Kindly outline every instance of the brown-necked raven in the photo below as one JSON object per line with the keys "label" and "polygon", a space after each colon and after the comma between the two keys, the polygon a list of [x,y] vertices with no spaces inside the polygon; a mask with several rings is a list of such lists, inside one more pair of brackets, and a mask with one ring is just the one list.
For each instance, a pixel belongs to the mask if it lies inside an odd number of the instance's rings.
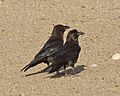
{"label": "brown-necked raven", "polygon": [[43,62],[48,64],[48,66],[51,61],[53,56],[54,57],[58,51],[59,50],[63,47],[63,43],[64,43],[63,39],[63,35],[66,30],[67,29],[71,27],[67,26],[64,26],[60,24],[58,25],[56,25],[53,29],[51,36],[48,40],[43,47],[34,58],[34,60],[33,60],[20,71],[24,71],[24,72],[28,70],[30,68],[37,65],[38,64]]}
{"label": "brown-necked raven", "polygon": [[[52,64],[47,67],[43,70],[41,71],[43,72],[49,69],[49,73],[52,73],[56,71],[58,72],[61,67],[65,68],[63,69],[66,70],[67,65],[68,66],[71,66],[73,69],[74,74],[75,74],[74,67],[74,65],[77,61],[79,54],[81,50],[81,46],[80,48],[78,40],[79,35],[83,35],[86,34],[82,32],[78,32],[75,28],[74,30],[72,30],[68,33],[67,37],[66,42],[63,47],[62,50],[60,50],[56,56],[54,58]],[[65,75],[67,75],[66,71],[65,71]]]}

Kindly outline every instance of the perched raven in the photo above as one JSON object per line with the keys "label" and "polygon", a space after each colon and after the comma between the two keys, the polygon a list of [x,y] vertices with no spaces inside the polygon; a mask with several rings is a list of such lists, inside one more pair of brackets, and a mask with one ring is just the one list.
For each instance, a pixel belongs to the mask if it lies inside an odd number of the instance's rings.
{"label": "perched raven", "polygon": [[52,64],[47,67],[43,70],[41,71],[43,72],[49,69],[49,73],[52,73],[56,71],[59,72],[59,68],[60,70],[62,66],[63,67],[65,71],[65,75],[67,75],[66,68],[67,66],[71,66],[73,70],[73,71],[75,75],[74,65],[77,61],[79,54],[81,50],[81,46],[80,48],[78,40],[79,35],[83,35],[86,34],[82,32],[78,32],[75,28],[74,30],[72,30],[68,33],[67,37],[66,42],[63,47],[54,58]]}
{"label": "perched raven", "polygon": [[56,25],[53,30],[51,36],[48,40],[43,47],[34,58],[34,60],[33,60],[20,71],[24,71],[24,72],[28,70],[30,68],[37,65],[38,64],[43,62],[48,64],[49,66],[49,64],[52,60],[52,59],[56,54],[58,51],[59,50],[63,47],[63,43],[64,43],[63,39],[63,35],[66,30],[67,29],[71,27],[67,26],[64,26],[60,24],[58,25]]}

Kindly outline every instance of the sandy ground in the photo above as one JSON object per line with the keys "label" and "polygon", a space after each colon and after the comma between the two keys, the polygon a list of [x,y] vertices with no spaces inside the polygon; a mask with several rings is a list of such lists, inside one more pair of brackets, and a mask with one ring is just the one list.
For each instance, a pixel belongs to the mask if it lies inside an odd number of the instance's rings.
{"label": "sandy ground", "polygon": [[[120,60],[113,60],[111,59],[114,54],[120,52],[120,0],[0,0],[0,96],[120,96]],[[20,73],[20,69],[22,68],[32,60],[36,54],[44,44],[50,35],[53,27],[53,26],[57,24],[62,24],[71,26],[71,29],[75,28],[86,33],[85,35],[79,38],[80,44],[82,48],[78,61],[76,65],[76,69],[78,72],[77,76],[72,75],[70,69],[70,76],[66,77],[63,76],[59,77],[55,77],[46,73],[38,74],[27,77],[23,77],[23,75],[36,72],[42,69],[47,66],[45,64],[41,64],[31,69],[25,73]],[[89,66],[85,70],[81,70],[81,65]],[[98,66],[90,66],[95,63]]]}

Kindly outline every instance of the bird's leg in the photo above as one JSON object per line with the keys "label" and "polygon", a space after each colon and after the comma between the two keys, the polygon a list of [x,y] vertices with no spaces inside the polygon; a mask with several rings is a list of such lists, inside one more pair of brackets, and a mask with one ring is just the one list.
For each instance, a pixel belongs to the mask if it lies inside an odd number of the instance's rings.
{"label": "bird's leg", "polygon": [[73,74],[76,75],[76,73],[74,67],[73,68],[72,66]]}
{"label": "bird's leg", "polygon": [[66,65],[64,65],[64,68],[65,76],[67,76]]}
{"label": "bird's leg", "polygon": [[73,72],[73,74],[76,75],[75,69],[74,68],[74,64],[71,65]]}
{"label": "bird's leg", "polygon": [[60,75],[59,70],[55,73],[58,75]]}

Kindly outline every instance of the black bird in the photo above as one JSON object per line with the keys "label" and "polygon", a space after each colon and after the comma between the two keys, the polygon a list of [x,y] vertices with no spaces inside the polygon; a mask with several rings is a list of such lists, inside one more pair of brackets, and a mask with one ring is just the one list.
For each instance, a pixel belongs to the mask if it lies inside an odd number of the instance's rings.
{"label": "black bird", "polygon": [[34,58],[34,60],[33,60],[20,71],[24,71],[24,72],[28,70],[30,68],[35,66],[40,63],[45,62],[43,63],[47,63],[48,66],[49,64],[52,60],[52,59],[56,54],[58,51],[59,50],[63,47],[63,43],[64,43],[63,39],[63,35],[66,30],[67,29],[71,28],[68,26],[64,26],[60,24],[58,25],[56,25],[53,29],[51,36],[48,40],[43,47]]}
{"label": "black bird", "polygon": [[58,72],[61,67],[63,67],[65,71],[65,75],[67,75],[66,71],[66,67],[69,66],[71,66],[73,70],[73,71],[75,75],[74,65],[77,61],[79,54],[81,50],[81,46],[80,48],[78,40],[79,35],[83,35],[86,34],[82,32],[78,32],[76,29],[72,30],[68,33],[67,37],[66,42],[63,47],[62,50],[60,50],[56,56],[54,58],[52,64],[48,66],[48,67],[41,71],[43,72],[49,69],[49,73],[52,73],[56,71]]}

